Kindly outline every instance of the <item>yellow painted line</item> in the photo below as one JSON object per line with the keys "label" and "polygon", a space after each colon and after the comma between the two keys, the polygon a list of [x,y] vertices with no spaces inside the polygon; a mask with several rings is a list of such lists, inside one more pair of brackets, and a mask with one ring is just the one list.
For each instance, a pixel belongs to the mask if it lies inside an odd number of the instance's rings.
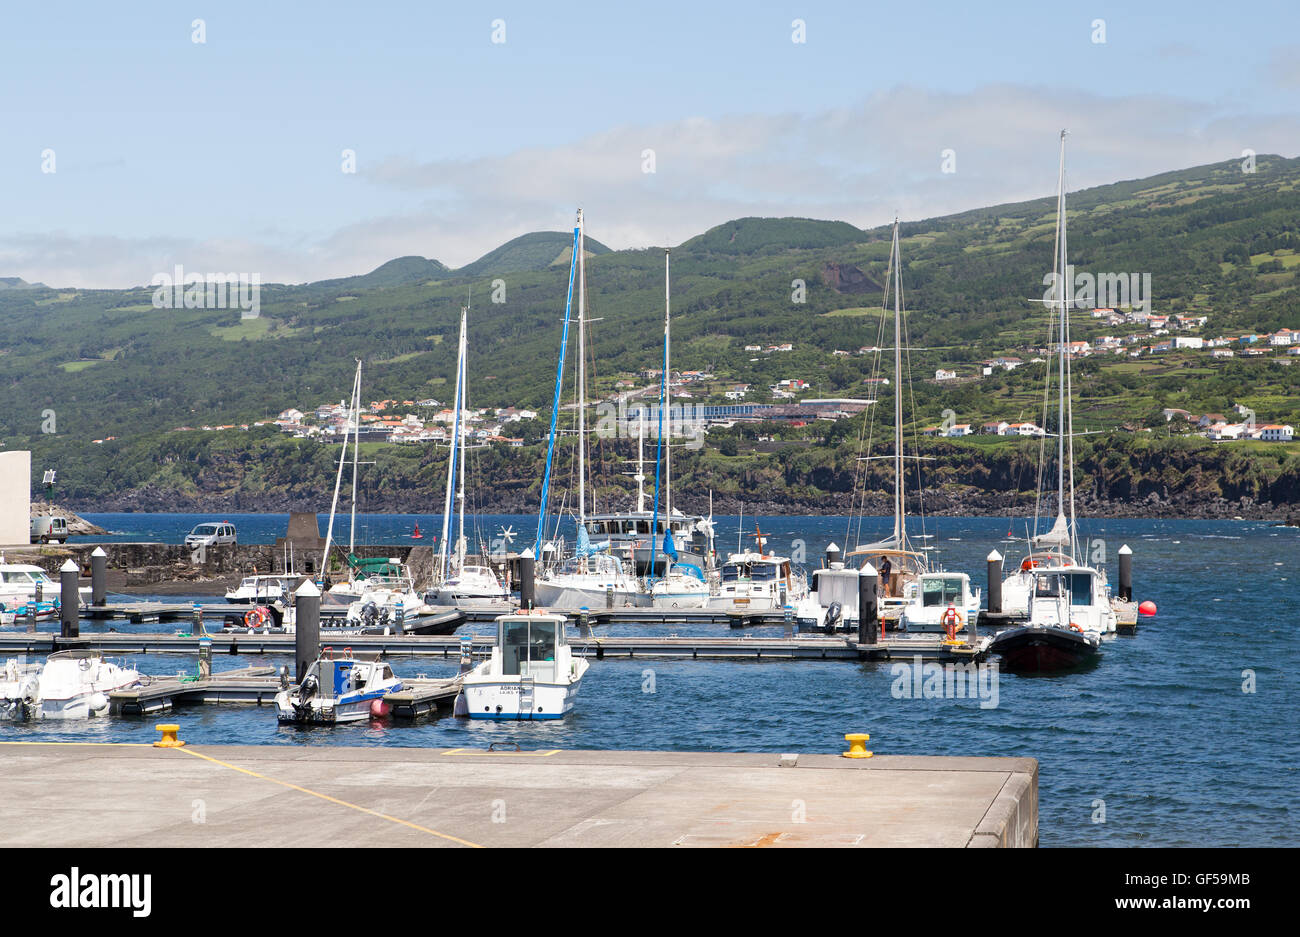
{"label": "yellow painted line", "polygon": [[527,751],[492,751],[465,749],[458,749],[446,750],[441,753],[445,756],[450,755],[506,756],[523,757],[547,757],[558,753],[563,750]]}
{"label": "yellow painted line", "polygon": [[173,749],[256,778],[268,781],[305,794],[376,817],[472,848],[485,848],[478,844],[407,821],[284,781],[261,774],[220,760],[196,751],[190,747]]}
{"label": "yellow painted line", "polygon": [[70,741],[54,741],[0,741],[0,745],[19,746],[58,746],[62,747],[75,746],[102,747],[133,747],[150,748],[154,747],[152,743],[102,742],[68,740]]}

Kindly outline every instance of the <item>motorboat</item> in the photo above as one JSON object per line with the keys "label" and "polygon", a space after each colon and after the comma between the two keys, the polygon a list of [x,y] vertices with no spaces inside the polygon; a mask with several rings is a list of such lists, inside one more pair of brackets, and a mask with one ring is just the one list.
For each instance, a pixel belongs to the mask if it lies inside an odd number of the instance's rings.
{"label": "motorboat", "polygon": [[706,607],[713,609],[741,611],[765,611],[783,608],[788,605],[797,606],[807,595],[806,580],[802,573],[793,571],[791,558],[761,552],[765,541],[760,532],[757,537],[758,549],[731,554],[720,568],[720,580]]}
{"label": "motorboat", "polygon": [[72,649],[53,653],[47,659],[38,679],[38,692],[30,714],[32,718],[58,720],[76,719],[106,714],[109,709],[109,694],[113,691],[139,685],[147,680],[136,670],[104,659],[99,649]]}
{"label": "motorboat", "polygon": [[587,555],[575,555],[546,570],[536,578],[534,586],[536,603],[540,607],[562,608],[566,609],[640,606],[645,603],[638,579],[629,574],[615,557],[600,552]]}
{"label": "motorboat", "polygon": [[244,577],[236,588],[226,592],[225,597],[228,603],[261,605],[287,602],[303,577],[292,574],[262,574]]}
{"label": "motorboat", "polygon": [[1001,670],[1013,673],[1051,673],[1076,669],[1091,663],[1099,655],[1100,637],[1098,633],[1071,627],[1029,624],[1007,628],[994,634],[986,650],[999,658]]}
{"label": "motorboat", "polygon": [[29,662],[24,659],[9,658],[5,663],[3,672],[0,676],[0,719],[13,720],[23,720],[34,710],[39,691],[39,678],[44,665],[39,662]]}
{"label": "motorboat", "polygon": [[903,607],[900,617],[900,629],[912,633],[943,632],[947,630],[949,616],[954,618],[954,632],[971,634],[971,626],[979,615],[981,600],[980,590],[972,588],[969,575],[962,573],[938,571],[922,573],[919,577],[913,600]]}
{"label": "motorboat", "polygon": [[497,618],[497,640],[488,659],[476,665],[462,677],[461,689],[455,704],[455,713],[474,719],[509,720],[550,720],[562,718],[572,710],[583,678],[589,666],[585,659],[573,655],[565,633],[566,616],[545,610],[522,610]]}
{"label": "motorboat", "polygon": [[[42,567],[28,564],[16,564],[4,562],[4,556],[0,554],[0,603],[7,609],[11,610],[30,601],[40,599],[45,602],[51,602],[60,597],[61,587],[59,582],[51,578]],[[78,591],[83,605],[89,598],[91,590],[89,586],[79,586]]]}
{"label": "motorboat", "polygon": [[359,627],[365,629],[382,629],[385,633],[391,632],[401,633],[408,622],[414,621],[424,604],[423,598],[413,592],[390,589],[375,589],[365,593],[349,605],[345,617],[344,627]]}
{"label": "motorboat", "polygon": [[468,564],[462,566],[440,585],[425,593],[425,604],[437,606],[466,606],[504,604],[510,602],[510,595],[490,566]]}
{"label": "motorboat", "polygon": [[300,685],[281,690],[274,698],[278,722],[303,725],[312,724],[330,725],[362,721],[386,715],[388,710],[384,698],[388,693],[402,689],[402,680],[394,675],[389,663],[366,656],[354,655],[350,647],[337,656],[332,647],[324,647],[320,656],[311,666]]}

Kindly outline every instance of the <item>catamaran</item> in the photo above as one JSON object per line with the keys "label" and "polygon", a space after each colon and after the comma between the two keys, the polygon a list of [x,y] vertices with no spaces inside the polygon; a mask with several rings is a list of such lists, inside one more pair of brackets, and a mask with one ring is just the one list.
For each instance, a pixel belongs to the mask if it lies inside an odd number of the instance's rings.
{"label": "catamaran", "polygon": [[1065,669],[1086,662],[1097,654],[1101,635],[1116,631],[1116,621],[1105,571],[1081,562],[1075,515],[1072,406],[1069,355],[1069,310],[1072,304],[1066,284],[1068,251],[1065,176],[1065,130],[1060,134],[1056,252],[1054,257],[1053,292],[1047,301],[1057,309],[1059,332],[1058,358],[1057,487],[1057,516],[1050,530],[1030,539],[1030,554],[1003,584],[1004,610],[1024,610],[1028,617],[1028,626],[1011,628],[996,635],[989,649],[1000,656],[1006,669],[1038,671]]}
{"label": "catamaran", "polygon": [[[543,562],[535,583],[535,598],[539,606],[569,608],[612,605],[621,606],[645,604],[647,600],[636,577],[625,569],[621,562],[609,553],[610,541],[592,542],[587,525],[587,496],[585,354],[585,273],[583,213],[579,208],[575,227],[561,346],[557,368],[535,550]],[[545,541],[549,489],[552,471],[575,281],[577,286],[578,357],[576,390],[577,454],[576,543],[572,555],[563,557],[563,543]]]}
{"label": "catamaran", "polygon": [[463,677],[454,712],[472,719],[510,720],[559,720],[572,710],[583,678],[589,666],[585,659],[573,655],[565,633],[565,616],[551,612],[522,610],[497,618],[497,640],[489,659],[478,664]]}
{"label": "catamaran", "polygon": [[[488,564],[466,564],[467,542],[465,534],[465,462],[467,446],[462,416],[467,410],[467,324],[468,306],[461,309],[453,430],[449,455],[441,540],[433,587],[426,597],[429,604],[455,606],[505,603],[509,601],[509,594]],[[453,490],[455,489],[459,527],[454,554],[449,557]]]}

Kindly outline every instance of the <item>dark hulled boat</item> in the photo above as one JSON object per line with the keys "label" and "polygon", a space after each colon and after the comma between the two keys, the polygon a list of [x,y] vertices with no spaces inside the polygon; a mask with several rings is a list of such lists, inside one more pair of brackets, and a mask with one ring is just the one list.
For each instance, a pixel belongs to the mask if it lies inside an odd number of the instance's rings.
{"label": "dark hulled boat", "polygon": [[1075,669],[1092,662],[1098,656],[1100,639],[1096,632],[1087,632],[1054,625],[1027,625],[1003,630],[995,636],[988,649],[989,653],[998,655],[1001,660],[1001,669],[1013,673],[1049,673]]}

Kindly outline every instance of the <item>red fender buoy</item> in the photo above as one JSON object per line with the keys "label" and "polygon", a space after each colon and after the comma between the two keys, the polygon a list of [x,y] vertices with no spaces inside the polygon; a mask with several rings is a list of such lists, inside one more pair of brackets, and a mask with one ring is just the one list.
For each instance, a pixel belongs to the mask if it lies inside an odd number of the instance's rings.
{"label": "red fender buoy", "polygon": [[390,706],[381,699],[373,699],[370,705],[370,713],[372,717],[377,718],[386,717],[390,711]]}
{"label": "red fender buoy", "polygon": [[1156,603],[1150,600],[1145,600],[1139,605],[1138,610],[1142,615],[1154,616],[1157,612],[1157,607]]}

